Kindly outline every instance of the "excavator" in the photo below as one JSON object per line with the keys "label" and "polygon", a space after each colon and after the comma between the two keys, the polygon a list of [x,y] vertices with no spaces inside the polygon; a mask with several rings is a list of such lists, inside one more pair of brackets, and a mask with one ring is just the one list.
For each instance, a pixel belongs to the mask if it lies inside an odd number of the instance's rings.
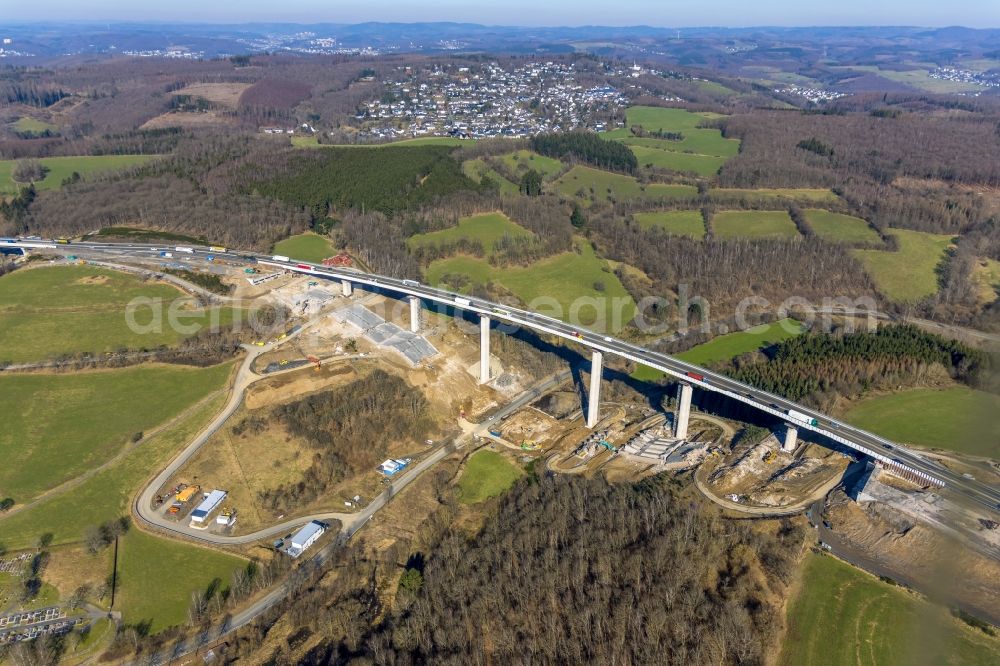
{"label": "excavator", "polygon": [[312,355],[307,355],[307,360],[315,365],[315,372],[319,372],[321,368],[321,363],[320,359]]}

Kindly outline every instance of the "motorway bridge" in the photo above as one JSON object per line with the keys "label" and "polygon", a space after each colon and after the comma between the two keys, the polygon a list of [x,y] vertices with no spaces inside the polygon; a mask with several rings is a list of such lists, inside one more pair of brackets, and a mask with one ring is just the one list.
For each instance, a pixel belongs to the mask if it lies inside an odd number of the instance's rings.
{"label": "motorway bridge", "polygon": [[0,249],[55,252],[66,254],[98,253],[102,256],[121,256],[153,259],[168,251],[174,256],[205,259],[208,255],[236,263],[257,264],[339,282],[345,295],[350,295],[353,286],[365,286],[404,295],[410,299],[412,328],[418,326],[420,302],[430,302],[480,316],[481,344],[480,382],[489,381],[489,330],[493,319],[559,337],[586,347],[592,352],[591,388],[587,422],[592,428],[597,419],[603,354],[611,354],[658,370],[681,381],[680,407],[676,427],[685,428],[692,387],[721,394],[787,421],[790,445],[799,429],[810,430],[862,454],[932,485],[948,487],[950,491],[994,512],[1000,512],[1000,490],[951,470],[923,454],[784,398],[664,354],[537,313],[424,285],[415,281],[359,272],[353,269],[332,268],[279,256],[263,255],[218,247],[86,242],[69,244],[65,241],[34,238],[0,238]]}

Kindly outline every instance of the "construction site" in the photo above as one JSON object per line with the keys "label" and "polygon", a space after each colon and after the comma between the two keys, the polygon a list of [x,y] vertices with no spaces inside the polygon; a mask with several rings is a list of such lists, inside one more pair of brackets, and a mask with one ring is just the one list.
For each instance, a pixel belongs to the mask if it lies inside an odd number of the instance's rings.
{"label": "construction site", "polygon": [[[809,514],[823,547],[892,579],[917,586],[945,567],[961,567],[963,575],[956,602],[969,603],[993,602],[991,583],[1000,573],[989,553],[1000,547],[1000,528],[941,499],[927,484],[890,467],[869,467],[851,450],[775,424],[770,430],[691,409],[690,387],[682,386],[662,404],[651,404],[649,396],[625,393],[600,402],[596,421],[589,428],[586,382],[572,378],[569,362],[522,349],[501,334],[495,334],[487,383],[481,383],[480,327],[451,313],[434,312],[375,290],[349,290],[336,284],[278,271],[237,272],[213,264],[210,270],[233,287],[233,298],[279,306],[291,315],[280,331],[252,343],[266,348],[255,359],[243,403],[224,427],[160,489],[157,509],[179,525],[220,534],[250,534],[279,522],[336,508],[344,517],[363,510],[396,476],[408,474],[444,442],[471,433],[476,446],[493,448],[521,467],[536,462],[554,474],[601,475],[613,482],[632,482],[654,474],[675,474],[691,481],[696,491],[729,515],[758,517]],[[309,470],[312,453],[303,440],[272,420],[258,418],[266,409],[349,384],[380,368],[422,391],[436,417],[435,431],[427,439],[387,442],[385,463],[338,481],[323,494],[287,515],[262,508],[259,495],[268,488],[298,483]],[[373,534],[390,544],[401,527],[372,526]],[[389,512],[404,515],[424,510],[407,501]],[[434,484],[425,484],[412,501],[424,500]],[[441,470],[456,468],[454,456],[437,464]]]}

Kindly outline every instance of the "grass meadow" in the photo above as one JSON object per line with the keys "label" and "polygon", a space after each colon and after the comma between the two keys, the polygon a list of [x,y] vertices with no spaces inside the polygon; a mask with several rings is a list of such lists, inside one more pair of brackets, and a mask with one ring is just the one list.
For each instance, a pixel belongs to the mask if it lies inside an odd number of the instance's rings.
{"label": "grass meadow", "polygon": [[523,473],[499,453],[487,450],[480,450],[473,454],[469,459],[458,483],[460,502],[467,504],[475,504],[499,495],[509,489]]}

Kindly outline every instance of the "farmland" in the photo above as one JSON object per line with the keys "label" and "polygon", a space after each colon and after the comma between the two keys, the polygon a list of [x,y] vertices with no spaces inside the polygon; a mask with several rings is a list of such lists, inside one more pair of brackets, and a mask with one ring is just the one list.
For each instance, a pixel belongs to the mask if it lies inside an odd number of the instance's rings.
{"label": "farmland", "polygon": [[[6,427],[0,432],[0,454],[5,462],[0,471],[0,487],[19,502],[24,502],[104,462],[126,446],[134,434],[148,431],[180,413],[212,392],[221,388],[230,374],[229,364],[203,369],[169,366],[142,366],[120,370],[51,375],[13,375],[0,377],[0,401],[7,409]],[[141,405],[142,409],[122,409],[121,405]]]}
{"label": "farmland", "polygon": [[631,145],[630,148],[637,158],[640,165],[656,168],[667,169],[680,172],[692,172],[700,176],[707,177],[715,174],[728,159],[723,157],[677,152],[656,147],[651,147],[640,145]]}
{"label": "farmland", "polygon": [[[723,335],[676,355],[681,360],[700,365],[709,365],[729,360],[746,353],[762,349],[800,334],[802,330],[801,324],[793,319],[784,319],[770,324],[764,324],[742,331]],[[636,379],[647,381],[660,379],[664,374],[645,366],[638,366],[631,376]]]}
{"label": "farmland", "polygon": [[672,199],[693,197],[698,193],[694,186],[684,185],[655,183],[643,186],[633,177],[609,172],[583,166],[576,166],[553,183],[555,190],[564,197],[586,199],[624,200],[629,198]]}
{"label": "farmland", "polygon": [[419,137],[383,143],[361,144],[320,144],[316,136],[304,134],[296,134],[291,137],[291,143],[294,147],[301,148],[386,148],[410,146],[432,145],[453,147],[473,143],[473,140],[442,136]]}
{"label": "farmland", "polygon": [[680,152],[722,157],[733,157],[739,152],[739,140],[722,138],[719,130],[711,129],[683,129],[674,131],[680,131],[684,138],[679,141],[638,137],[629,137],[621,140],[629,146],[645,146]]}
{"label": "farmland", "polygon": [[845,420],[854,425],[880,434],[891,439],[919,446],[936,448],[992,458],[1000,461],[1000,423],[995,416],[1000,410],[1000,397],[962,386],[943,389],[915,389],[868,398],[851,407],[845,416]]}
{"label": "farmland", "polygon": [[814,203],[836,202],[838,198],[836,194],[829,189],[813,188],[764,188],[752,189],[730,188],[714,188],[709,191],[710,197],[723,199],[737,197],[758,201],[804,201]]}
{"label": "farmland", "polygon": [[516,196],[519,192],[519,186],[501,175],[491,167],[482,159],[465,160],[462,164],[462,171],[469,178],[477,183],[481,183],[483,178],[487,177],[499,185],[501,194]]}
{"label": "farmland", "polygon": [[126,623],[150,622],[150,632],[155,633],[173,625],[181,625],[187,622],[192,593],[204,593],[214,583],[220,595],[228,586],[234,571],[247,565],[243,559],[215,551],[149,535],[132,528],[120,541],[119,568],[120,601],[123,619]]}
{"label": "farmland", "polygon": [[893,229],[891,233],[898,238],[899,251],[865,250],[853,250],[854,254],[860,259],[880,290],[891,299],[898,302],[915,302],[933,294],[938,290],[937,269],[952,241],[953,236],[898,229]]}
{"label": "farmland", "polygon": [[290,237],[277,243],[274,247],[274,253],[287,256],[293,259],[315,263],[319,263],[335,254],[331,241],[326,237],[311,232]]}
{"label": "farmland", "polygon": [[444,277],[458,275],[468,277],[472,282],[483,284],[492,281],[511,291],[525,303],[533,303],[544,314],[571,321],[575,319],[585,326],[610,324],[616,331],[634,316],[635,304],[617,277],[610,270],[606,262],[596,256],[590,243],[580,240],[577,245],[580,252],[568,252],[536,262],[528,267],[495,268],[483,260],[471,257],[456,257],[433,262],[426,271],[426,282],[434,285],[441,284]]}
{"label": "farmland", "polygon": [[122,349],[152,349],[162,345],[175,344],[186,336],[162,318],[162,325],[148,332],[141,328],[132,330],[124,313],[127,304],[134,299],[143,299],[149,306],[136,307],[135,322],[147,329],[154,321],[153,307],[158,303],[168,304],[178,301],[183,306],[177,310],[179,322],[207,326],[216,321],[220,326],[232,321],[235,311],[230,308],[201,309],[195,306],[193,299],[188,302],[177,300],[187,298],[176,287],[162,283],[147,283],[132,275],[90,266],[52,266],[17,271],[0,279],[0,362],[31,362],[79,352],[102,353]]}
{"label": "farmland", "polygon": [[[787,666],[817,663],[840,666],[924,663],[953,664],[995,664],[1000,645],[997,640],[960,624],[943,609],[933,607],[911,593],[883,582],[829,556],[810,553],[806,558],[798,591],[788,606],[788,633],[784,641],[779,663]],[[934,627],[929,633],[919,633],[929,627]]]}
{"label": "farmland", "polygon": [[[143,164],[154,158],[144,155],[102,155],[98,156],[48,157],[37,160],[49,170],[44,179],[35,183],[36,189],[54,189],[60,187],[65,179],[70,178],[75,171],[84,177],[93,173],[116,170]],[[12,173],[17,160],[0,160],[0,194],[15,194],[21,186],[12,179]]]}
{"label": "farmland", "polygon": [[469,458],[458,484],[460,502],[467,504],[475,504],[504,493],[522,475],[521,471],[509,462],[499,453],[487,450],[479,450]]}
{"label": "farmland", "polygon": [[496,242],[506,236],[521,236],[530,235],[529,231],[512,221],[501,213],[486,213],[460,219],[457,226],[442,230],[414,236],[409,239],[408,243],[411,247],[446,244],[463,238],[478,242],[487,254],[491,253]]}
{"label": "farmland", "polygon": [[975,270],[975,278],[978,284],[981,296],[980,297],[983,303],[991,303],[1000,293],[1000,261],[993,259],[983,258],[978,260]]}
{"label": "farmland", "polygon": [[819,209],[807,209],[803,212],[808,223],[817,235],[826,240],[845,243],[880,243],[881,239],[876,231],[869,226],[865,220],[853,216],[841,214]]}
{"label": "farmland", "polygon": [[674,211],[638,213],[634,216],[636,222],[645,229],[658,228],[669,234],[689,236],[693,238],[700,239],[704,237],[705,233],[704,221],[701,212],[697,210],[689,210],[685,211]]}
{"label": "farmland", "polygon": [[530,169],[538,172],[544,177],[548,178],[553,176],[559,172],[563,166],[559,160],[549,157],[543,156],[528,150],[520,150],[500,157],[501,161],[514,173],[519,173]]}
{"label": "farmland", "polygon": [[41,134],[47,131],[52,132],[57,131],[58,127],[50,123],[27,116],[22,116],[15,121],[12,125],[16,132]]}
{"label": "farmland", "polygon": [[149,476],[150,471],[163,466],[182,444],[189,441],[219,412],[227,397],[219,393],[199,405],[140,445],[129,448],[123,456],[67,492],[54,493],[40,499],[32,506],[8,515],[0,514],[0,540],[9,550],[31,548],[41,533],[52,533],[55,545],[82,540],[87,527],[120,517],[128,512],[128,504],[133,494]]}
{"label": "farmland", "polygon": [[626,110],[626,126],[640,125],[647,131],[680,131],[696,129],[699,125],[708,120],[709,116],[677,108],[667,108],[644,106],[632,106]]}
{"label": "farmland", "polygon": [[[682,172],[692,172],[703,177],[713,176],[728,159],[739,153],[740,141],[724,138],[718,129],[698,127],[710,118],[707,114],[693,113],[682,109],[635,106],[628,109],[626,113],[628,128],[606,133],[607,138],[619,140],[630,147],[640,165]],[[645,133],[668,132],[682,135],[679,140],[633,135],[630,129],[640,126]]]}
{"label": "farmland", "polygon": [[786,211],[721,211],[713,217],[711,224],[715,236],[722,239],[737,238],[794,238],[799,236],[798,230]]}

